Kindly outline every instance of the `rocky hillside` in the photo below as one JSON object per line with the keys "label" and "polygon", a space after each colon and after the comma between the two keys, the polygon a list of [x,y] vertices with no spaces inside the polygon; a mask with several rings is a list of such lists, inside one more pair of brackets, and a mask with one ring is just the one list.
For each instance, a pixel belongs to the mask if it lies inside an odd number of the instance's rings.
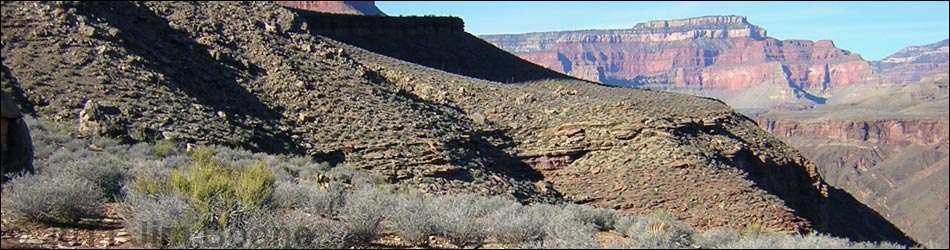
{"label": "rocky hillside", "polygon": [[386,15],[376,7],[374,1],[272,1],[277,5],[289,8],[315,12],[342,14],[357,15],[384,16]]}
{"label": "rocky hillside", "polygon": [[950,72],[950,40],[945,40],[931,44],[920,46],[911,46],[903,49],[879,61],[871,62],[876,65],[883,76],[888,80],[898,83],[911,83],[919,81],[925,77]]}
{"label": "rocky hillside", "polygon": [[820,171],[830,184],[844,189],[888,218],[919,241],[933,248],[944,248],[949,245],[948,204],[950,157],[948,123],[948,78],[945,72],[942,76],[928,78],[918,83],[886,87],[855,89],[830,105],[804,111],[770,112],[757,119],[761,127],[780,137],[802,151],[804,155],[818,163]]}
{"label": "rocky hillside", "polygon": [[765,29],[751,24],[743,16],[705,16],[696,18],[640,23],[629,29],[568,31],[502,35],[485,35],[483,39],[523,58],[553,70],[581,78],[612,85],[655,88],[708,95],[722,99],[737,109],[762,108],[784,103],[822,103],[827,91],[836,87],[873,82],[877,77],[872,66],[858,55],[836,47],[831,41],[779,40],[767,36]]}
{"label": "rocky hillside", "polygon": [[[689,95],[600,86],[583,81],[562,78],[506,84],[457,75],[396,59],[320,36],[312,21],[270,2],[3,2],[3,86],[35,116],[76,125],[64,132],[76,135],[103,134],[131,141],[168,140],[236,146],[259,152],[307,155],[336,164],[347,164],[387,176],[396,186],[431,193],[471,192],[510,197],[526,202],[573,202],[613,208],[633,215],[663,210],[697,228],[761,226],[791,232],[816,230],[858,240],[882,240],[914,244],[890,223],[846,193],[828,186],[813,164],[722,102]],[[484,78],[537,79],[541,71],[514,71],[488,72],[490,68],[478,70],[489,75]],[[423,55],[449,55],[463,51],[449,45],[439,50],[434,42],[421,46]],[[505,55],[489,46],[468,47],[472,55]],[[480,65],[526,65],[524,61],[486,61]],[[403,37],[387,37],[397,44],[412,44]],[[316,22],[345,23],[336,19]]]}

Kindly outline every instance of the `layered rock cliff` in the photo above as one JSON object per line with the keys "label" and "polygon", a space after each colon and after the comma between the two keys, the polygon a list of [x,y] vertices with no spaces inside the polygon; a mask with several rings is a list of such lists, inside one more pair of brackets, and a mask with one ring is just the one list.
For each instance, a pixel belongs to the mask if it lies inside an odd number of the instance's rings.
{"label": "layered rock cliff", "polygon": [[357,15],[386,16],[383,12],[375,6],[375,1],[274,1],[274,3],[280,6],[290,8],[308,11],[327,13]]}
{"label": "layered rock cliff", "polygon": [[505,50],[550,69],[581,78],[613,85],[645,87],[708,94],[721,98],[731,105],[740,108],[769,106],[761,103],[732,102],[731,95],[716,95],[719,90],[734,93],[762,85],[774,86],[771,100],[763,98],[762,102],[775,103],[795,101],[812,97],[810,101],[820,103],[827,90],[835,87],[874,82],[877,78],[872,66],[858,55],[836,47],[831,41],[778,40],[768,37],[765,30],[749,23],[744,16],[706,16],[696,18],[640,23],[629,29],[565,31],[508,35],[487,35],[481,37]]}
{"label": "layered rock cliff", "polygon": [[903,119],[861,120],[837,120],[807,121],[786,119],[776,120],[770,119],[770,113],[758,119],[761,127],[774,134],[786,137],[791,137],[817,139],[828,139],[843,142],[867,142],[882,145],[904,147],[912,144],[923,145],[935,145],[947,140],[948,130],[948,124],[944,121],[926,119],[922,120]]}
{"label": "layered rock cliff", "polygon": [[950,40],[945,40],[931,44],[920,46],[913,46],[905,48],[879,61],[873,62],[885,78],[891,82],[900,83],[911,83],[919,81],[925,77],[937,74],[950,72]]}

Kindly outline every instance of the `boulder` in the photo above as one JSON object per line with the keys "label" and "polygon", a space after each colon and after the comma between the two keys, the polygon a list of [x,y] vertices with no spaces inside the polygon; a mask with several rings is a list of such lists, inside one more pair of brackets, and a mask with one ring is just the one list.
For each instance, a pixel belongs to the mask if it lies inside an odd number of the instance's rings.
{"label": "boulder", "polygon": [[0,161],[0,167],[2,167],[2,182],[6,182],[12,176],[21,173],[34,173],[33,162],[34,151],[29,129],[11,96],[5,92],[0,92],[0,111],[0,147],[0,153],[2,157]]}
{"label": "boulder", "polygon": [[112,103],[104,102],[100,102],[93,100],[87,100],[79,114],[79,129],[80,135],[89,137],[94,136],[102,136],[119,137],[127,134],[127,120],[122,114],[121,110]]}

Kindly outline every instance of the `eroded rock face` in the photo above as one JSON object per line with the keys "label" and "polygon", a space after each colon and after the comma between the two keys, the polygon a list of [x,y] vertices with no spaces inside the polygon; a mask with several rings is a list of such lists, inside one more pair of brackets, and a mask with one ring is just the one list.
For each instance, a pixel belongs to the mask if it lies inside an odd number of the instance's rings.
{"label": "eroded rock face", "polygon": [[2,115],[0,115],[0,147],[0,153],[2,157],[2,182],[6,182],[11,175],[16,175],[22,173],[34,174],[34,169],[32,164],[33,160],[33,146],[30,134],[29,129],[11,96],[5,92],[0,92],[0,103],[2,103]]}
{"label": "eroded rock face", "polygon": [[821,96],[829,88],[872,82],[877,78],[874,68],[858,55],[836,47],[831,41],[779,40],[767,36],[763,28],[748,23],[744,16],[707,16],[695,18],[641,23],[629,29],[572,31],[482,36],[486,41],[528,60],[551,69],[584,79],[613,85],[646,87],[677,90],[714,90],[741,91],[760,85],[777,86],[776,93],[786,88]]}
{"label": "eroded rock face", "polygon": [[913,46],[905,48],[879,61],[872,62],[879,68],[882,75],[888,80],[898,83],[908,83],[920,81],[925,77],[950,71],[950,40],[944,40],[936,43],[920,46]]}
{"label": "eroded rock face", "polygon": [[309,11],[340,14],[362,15],[385,16],[383,12],[375,6],[375,1],[274,1],[275,4],[285,7]]}
{"label": "eroded rock face", "polygon": [[857,199],[882,215],[927,247],[940,248],[948,245],[948,190],[948,172],[950,168],[950,135],[947,110],[947,77],[945,72],[942,77],[910,84],[874,88],[870,91],[856,91],[849,94],[842,102],[804,110],[773,111],[756,118],[760,127],[783,139],[817,164],[822,176],[831,185],[845,190]]}
{"label": "eroded rock face", "polygon": [[784,137],[793,137],[817,139],[828,139],[845,142],[868,142],[882,145],[895,146],[906,146],[911,144],[926,145],[933,145],[947,140],[948,130],[948,123],[934,120],[908,120],[892,119],[869,121],[858,121],[844,120],[813,122],[807,122],[792,120],[775,120],[767,118],[759,118],[758,122],[763,129]]}

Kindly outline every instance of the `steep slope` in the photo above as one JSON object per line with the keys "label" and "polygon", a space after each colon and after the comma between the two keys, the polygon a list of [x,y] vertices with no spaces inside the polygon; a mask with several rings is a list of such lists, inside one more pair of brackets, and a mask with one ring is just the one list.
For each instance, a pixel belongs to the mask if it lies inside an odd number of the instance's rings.
{"label": "steep slope", "polygon": [[[884,219],[843,192],[826,186],[814,165],[723,103],[715,100],[679,94],[600,86],[582,81],[561,79],[501,84],[457,75],[398,60],[308,33],[319,31],[294,13],[270,3],[198,2],[77,2],[63,3],[3,2],[3,42],[4,88],[11,89],[43,118],[78,123],[73,133],[79,133],[79,126],[103,128],[90,130],[132,140],[170,139],[241,146],[257,151],[304,154],[336,163],[348,164],[386,175],[395,184],[428,192],[473,192],[514,197],[524,201],[570,201],[614,208],[633,214],[664,210],[702,230],[720,226],[739,227],[756,224],[791,232],[817,230],[858,240],[885,240],[910,244],[914,243]],[[537,79],[545,72],[518,71],[494,72],[481,68],[490,77]],[[522,65],[526,62],[518,61],[489,61],[483,65]],[[466,53],[506,54],[479,46]],[[347,24],[331,14],[318,22]],[[431,52],[448,55],[447,48]]]}
{"label": "steep slope", "polygon": [[751,24],[743,16],[706,16],[693,18],[640,23],[629,29],[565,31],[506,35],[487,35],[482,38],[525,59],[554,70],[585,79],[612,85],[644,87],[706,95],[719,98],[737,109],[763,109],[774,105],[788,103],[822,103],[827,90],[837,87],[874,82],[877,77],[872,66],[858,55],[835,47],[831,41],[778,40],[767,36],[765,29]]}
{"label": "steep slope", "polygon": [[919,81],[925,77],[943,73],[950,72],[950,39],[946,39],[942,41],[922,46],[911,46],[903,49],[879,61],[872,62],[886,79],[898,83],[911,83]]}
{"label": "steep slope", "polygon": [[466,114],[451,108],[420,101],[381,81],[374,73],[349,57],[344,50],[303,32],[304,23],[299,17],[271,3],[79,3],[63,5],[19,2],[3,4],[3,64],[11,79],[4,81],[4,87],[28,102],[37,115],[53,120],[77,124],[76,135],[82,127],[96,126],[101,133],[130,140],[168,139],[188,142],[231,145],[262,152],[304,154],[336,164],[348,164],[385,173],[400,182],[434,192],[467,191],[491,194],[507,194],[529,200],[551,200],[555,195],[539,195],[531,180],[505,174],[518,166],[478,134],[481,126],[467,119]]}
{"label": "steep slope", "polygon": [[848,191],[858,199],[878,211],[920,242],[935,248],[950,246],[948,219],[948,194],[950,190],[950,180],[947,173],[950,168],[948,143],[950,136],[948,117],[948,77],[945,72],[942,76],[928,78],[918,83],[885,87],[853,89],[839,98],[832,99],[830,105],[804,111],[771,112],[757,118],[761,127],[784,139],[818,164],[820,171],[830,184]]}

